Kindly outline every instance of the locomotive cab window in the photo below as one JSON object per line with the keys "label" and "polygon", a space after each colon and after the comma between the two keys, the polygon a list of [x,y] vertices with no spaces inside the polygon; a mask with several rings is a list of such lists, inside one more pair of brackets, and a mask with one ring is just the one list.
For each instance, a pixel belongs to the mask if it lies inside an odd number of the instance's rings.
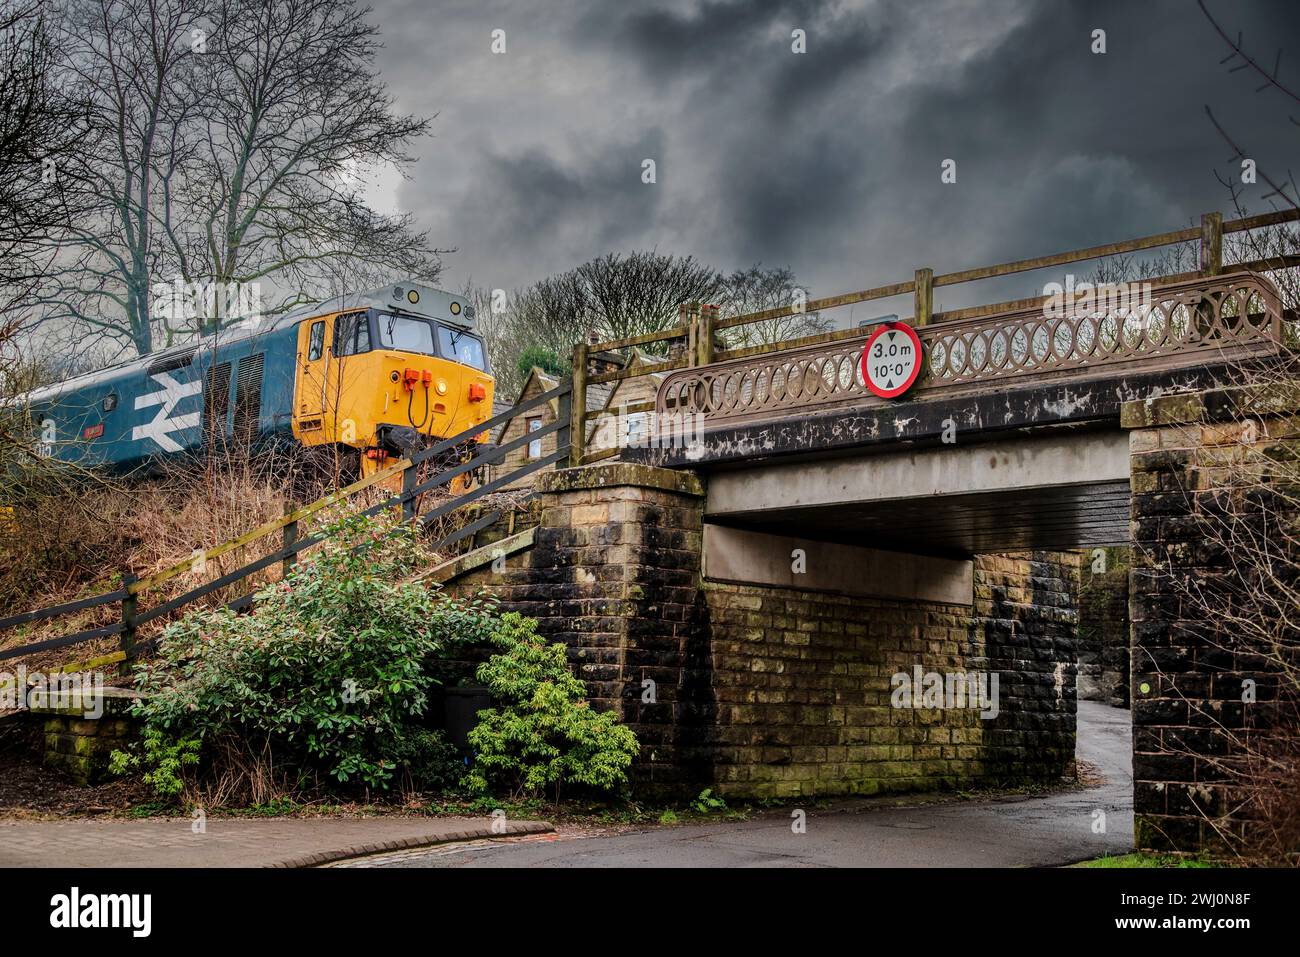
{"label": "locomotive cab window", "polygon": [[380,345],[385,348],[430,355],[435,354],[432,328],[428,322],[424,320],[393,314],[385,314],[378,317],[378,334]]}
{"label": "locomotive cab window", "polygon": [[325,333],[325,324],[324,320],[313,322],[310,333],[308,360],[313,361],[319,360],[322,356],[323,352]]}
{"label": "locomotive cab window", "polygon": [[443,358],[452,360],[479,370],[486,370],[486,357],[482,341],[471,334],[440,325],[437,330],[439,352]]}
{"label": "locomotive cab window", "polygon": [[369,326],[369,316],[365,313],[339,316],[335,321],[334,356],[340,357],[367,352],[371,349]]}

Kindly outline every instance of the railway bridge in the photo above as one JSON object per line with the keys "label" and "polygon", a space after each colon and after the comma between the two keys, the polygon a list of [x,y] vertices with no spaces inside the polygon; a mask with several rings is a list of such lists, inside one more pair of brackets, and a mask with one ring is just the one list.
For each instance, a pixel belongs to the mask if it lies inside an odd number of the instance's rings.
{"label": "railway bridge", "polygon": [[[300,534],[300,523],[344,498],[381,490],[366,515],[393,508],[431,534],[443,561],[425,577],[456,593],[490,592],[562,644],[595,705],[616,711],[642,743],[634,781],[642,793],[694,797],[703,787],[742,797],[817,797],[1057,783],[1075,760],[1076,698],[1084,682],[1081,610],[1109,554],[1127,553],[1127,575],[1101,572],[1127,604],[1117,643],[1132,662],[1123,701],[1132,703],[1135,835],[1139,847],[1186,850],[1234,844],[1262,811],[1245,778],[1270,730],[1296,720],[1285,679],[1297,648],[1293,583],[1300,518],[1300,392],[1294,367],[1297,255],[1223,262],[1225,236],[1240,253],[1252,237],[1300,219],[1288,211],[1226,222],[1210,213],[1197,228],[947,275],[920,268],[904,282],[741,316],[686,305],[678,326],[634,337],[575,345],[570,382],[534,376],[513,408],[250,532],[103,594],[0,619],[0,629],[119,606],[118,620],[0,650],[3,661],[116,639],[119,649],[59,670],[83,674],[150,653],[168,616],[234,584],[245,593],[226,604],[237,611],[256,602],[253,577],[278,565],[283,572],[325,533]],[[1199,270],[1119,289],[1067,284],[1041,297],[935,312],[934,289],[1180,243],[1200,244]],[[751,346],[734,331],[758,321],[910,296],[910,317]],[[46,743],[85,770],[105,742],[73,740],[117,731],[70,720],[66,734],[47,728]],[[188,582],[181,594],[159,600],[160,587],[252,541],[272,550],[234,570]],[[430,472],[433,457],[490,428],[496,441],[469,460]],[[489,479],[468,492],[421,505],[423,494],[486,466]],[[896,363],[871,362],[885,341],[900,346]]]}
{"label": "railway bridge", "polygon": [[[912,292],[916,307],[909,323],[923,344],[919,380],[903,397],[873,395],[861,362],[871,329],[843,330],[773,347],[722,349],[727,323],[705,308],[689,311],[676,331],[575,348],[571,466],[541,475],[541,524],[465,557],[441,573],[450,588],[488,588],[564,642],[598,704],[617,709],[643,742],[640,787],[682,793],[704,786],[743,796],[830,795],[1020,784],[1058,779],[1074,759],[1077,592],[1091,548],[1132,546],[1130,593],[1136,836],[1141,847],[1185,849],[1213,845],[1240,831],[1235,793],[1220,767],[1235,735],[1259,724],[1242,701],[1243,676],[1263,680],[1184,613],[1178,582],[1219,574],[1197,530],[1222,465],[1262,454],[1293,435],[1293,414],[1249,378],[1285,353],[1292,320],[1272,282],[1251,265],[1223,270],[1214,259],[1221,230],[1251,228],[1206,217],[1201,273],[1164,279],[1139,308],[1072,301],[1050,312],[1040,299],[932,315],[933,273],[854,297]],[[686,352],[638,373],[656,376],[653,402],[593,414],[581,391],[622,374],[590,372],[590,353],[682,336]],[[595,450],[592,418],[654,414],[635,439]],[[1051,260],[1107,255],[1107,246]],[[1042,260],[995,268],[1038,269]]]}

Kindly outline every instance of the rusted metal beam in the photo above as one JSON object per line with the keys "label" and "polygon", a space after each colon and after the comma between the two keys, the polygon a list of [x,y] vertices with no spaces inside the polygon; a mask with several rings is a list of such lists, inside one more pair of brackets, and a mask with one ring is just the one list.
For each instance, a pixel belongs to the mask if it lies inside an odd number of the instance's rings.
{"label": "rusted metal beam", "polygon": [[[1094,377],[1105,369],[1128,368],[1138,371],[1194,367],[1207,361],[1275,353],[1282,347],[1280,298],[1276,288],[1262,276],[1239,272],[1159,286],[1151,310],[1138,314],[1122,301],[1106,307],[1104,315],[1087,299],[1063,304],[1062,315],[1047,316],[1036,299],[1029,308],[978,319],[934,323],[921,330],[928,376],[915,391],[930,395],[940,390],[960,390],[964,395],[1003,390],[1012,381]],[[710,421],[764,421],[807,413],[809,409],[885,402],[870,394],[859,373],[864,331],[845,330],[853,334],[839,341],[782,349],[776,357],[737,358],[666,377],[655,397],[658,410],[702,414]],[[1262,311],[1246,313],[1258,301]]]}

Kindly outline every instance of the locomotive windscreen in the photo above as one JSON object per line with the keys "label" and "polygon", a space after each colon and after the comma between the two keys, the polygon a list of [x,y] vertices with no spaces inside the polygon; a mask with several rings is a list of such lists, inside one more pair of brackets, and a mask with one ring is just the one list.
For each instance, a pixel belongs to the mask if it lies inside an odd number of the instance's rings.
{"label": "locomotive windscreen", "polygon": [[403,351],[434,355],[434,343],[431,325],[425,320],[390,314],[381,314],[378,319],[380,343],[384,347]]}
{"label": "locomotive windscreen", "polygon": [[480,370],[486,370],[485,350],[481,340],[471,334],[439,325],[438,330],[438,344],[440,354],[444,357]]}

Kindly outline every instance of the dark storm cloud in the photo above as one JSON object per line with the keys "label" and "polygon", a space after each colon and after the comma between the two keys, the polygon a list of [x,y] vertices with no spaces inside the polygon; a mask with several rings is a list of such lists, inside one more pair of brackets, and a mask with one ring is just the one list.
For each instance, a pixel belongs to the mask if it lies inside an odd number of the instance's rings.
{"label": "dark storm cloud", "polygon": [[663,136],[652,129],[634,143],[616,142],[569,162],[561,162],[539,149],[531,149],[518,155],[504,155],[488,150],[459,206],[464,214],[489,234],[503,239],[512,236],[543,244],[559,240],[595,244],[598,248],[620,247],[639,238],[642,223],[653,220],[660,195],[655,189],[627,190],[626,183],[640,181],[640,157],[660,155]]}
{"label": "dark storm cloud", "polygon": [[[693,254],[726,269],[753,263],[787,264],[820,295],[909,278],[918,265],[945,271],[1177,228],[1229,202],[1213,171],[1230,172],[1229,151],[1203,114],[1207,103],[1263,167],[1285,176],[1296,142],[1283,97],[1253,91],[1258,79],[1226,72],[1224,44],[1191,0],[1077,3],[1019,0],[904,2],[771,2],[672,0],[634,4],[587,0],[525,4],[503,0],[426,5],[413,0],[379,0],[375,13],[389,49],[382,71],[404,110],[441,115],[398,199],[430,228],[434,241],[459,248],[448,260],[446,281],[516,287],[606,251],[651,247]],[[1282,73],[1294,79],[1300,56],[1300,4],[1208,2],[1212,13],[1271,65],[1277,44],[1291,44]],[[950,157],[959,165],[956,185],[940,183],[940,163]],[[1106,29],[1108,52],[1095,56],[1089,49],[1093,28]],[[489,53],[492,29],[507,30],[507,55]],[[793,29],[807,31],[807,54],[790,52]],[[641,163],[656,161],[658,183],[641,183]],[[953,290],[943,290],[939,305],[959,305]]]}

